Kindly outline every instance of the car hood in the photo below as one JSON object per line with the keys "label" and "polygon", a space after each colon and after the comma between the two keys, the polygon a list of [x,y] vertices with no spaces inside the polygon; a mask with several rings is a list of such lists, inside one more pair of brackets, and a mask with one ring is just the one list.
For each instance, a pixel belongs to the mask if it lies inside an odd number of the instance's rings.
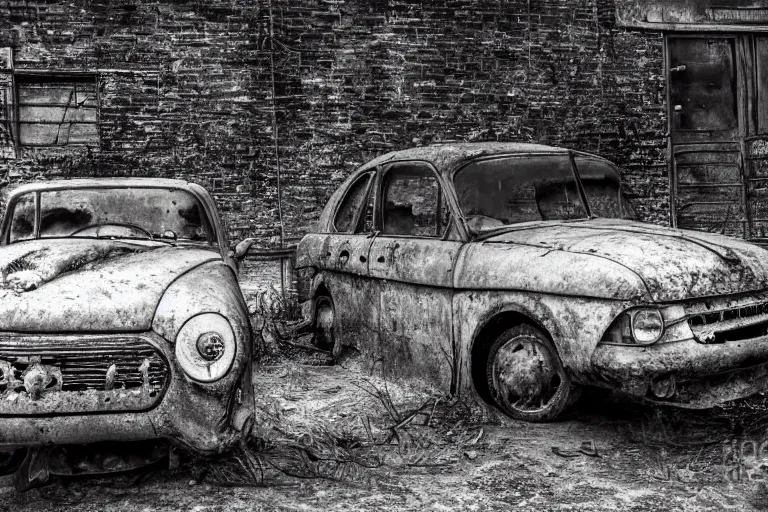
{"label": "car hood", "polygon": [[[561,251],[579,256],[573,262],[584,261],[585,256],[590,257],[590,267],[595,265],[595,259],[602,260],[604,275],[591,275],[592,285],[597,291],[604,285],[600,280],[610,281],[613,276],[609,270],[619,268],[636,275],[642,282],[651,300],[659,302],[675,301],[699,297],[735,294],[768,289],[768,251],[742,240],[715,234],[669,228],[634,222],[611,219],[593,219],[583,221],[530,223],[513,227],[508,230],[488,235],[481,240],[484,245],[522,244],[547,251]],[[578,273],[580,268],[569,268],[569,273]],[[552,268],[555,274],[563,270]]]}
{"label": "car hood", "polygon": [[159,242],[86,239],[50,239],[25,241],[0,248],[0,331],[31,332],[113,332],[150,330],[157,305],[167,288],[175,279],[201,264],[221,258],[215,251],[197,248],[175,247]]}

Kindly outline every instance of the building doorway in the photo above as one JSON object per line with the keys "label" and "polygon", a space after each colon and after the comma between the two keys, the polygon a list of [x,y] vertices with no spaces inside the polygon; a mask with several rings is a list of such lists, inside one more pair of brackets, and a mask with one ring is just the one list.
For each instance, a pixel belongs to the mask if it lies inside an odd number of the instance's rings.
{"label": "building doorway", "polygon": [[673,225],[682,228],[710,231],[748,239],[757,243],[768,244],[768,34],[719,34],[707,35],[667,34],[666,39],[666,59],[670,138],[671,213]]}

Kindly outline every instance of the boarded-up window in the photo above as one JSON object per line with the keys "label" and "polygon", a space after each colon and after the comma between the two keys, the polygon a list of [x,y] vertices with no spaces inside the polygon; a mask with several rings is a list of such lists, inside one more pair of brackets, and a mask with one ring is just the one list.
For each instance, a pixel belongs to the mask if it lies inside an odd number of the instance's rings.
{"label": "boarded-up window", "polygon": [[95,75],[60,76],[53,75],[37,76],[16,75],[18,139],[19,145],[30,146],[99,145],[98,121],[98,104],[97,83]]}

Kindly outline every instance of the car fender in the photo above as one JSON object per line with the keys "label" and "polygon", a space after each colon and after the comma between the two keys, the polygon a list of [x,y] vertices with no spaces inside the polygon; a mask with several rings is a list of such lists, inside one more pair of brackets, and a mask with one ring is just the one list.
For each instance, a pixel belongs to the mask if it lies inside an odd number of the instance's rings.
{"label": "car fender", "polygon": [[252,342],[250,324],[247,307],[235,275],[231,268],[222,262],[218,261],[203,265],[180,277],[169,286],[159,303],[155,312],[152,327],[155,332],[171,343],[175,343],[178,332],[190,318],[203,313],[218,313],[228,320],[234,332],[237,343],[237,352],[230,374],[216,383],[205,385],[206,389],[224,392],[232,387],[232,376],[240,375],[249,367],[252,357]]}
{"label": "car fender", "polygon": [[508,290],[510,291],[457,290],[454,299],[454,317],[463,319],[455,324],[455,337],[459,351],[461,389],[472,390],[472,349],[483,329],[491,319],[500,314],[509,313],[518,313],[530,319],[550,336],[567,371],[577,383],[592,381],[591,357],[604,332],[616,316],[628,306],[627,302],[603,299],[570,297]]}

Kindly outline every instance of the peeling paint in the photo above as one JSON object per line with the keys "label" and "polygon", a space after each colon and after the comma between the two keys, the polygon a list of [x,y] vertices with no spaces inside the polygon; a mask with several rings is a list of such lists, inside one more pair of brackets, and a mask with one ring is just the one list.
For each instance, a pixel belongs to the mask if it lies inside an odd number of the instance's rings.
{"label": "peeling paint", "polygon": [[[719,235],[654,226],[616,218],[585,218],[518,222],[475,235],[455,229],[452,237],[396,236],[379,232],[380,211],[375,212],[373,230],[355,235],[333,233],[332,220],[351,178],[333,196],[322,216],[328,224],[304,238],[297,251],[297,267],[311,267],[316,271],[314,291],[322,284],[336,305],[335,331],[343,344],[357,346],[373,372],[418,379],[445,391],[489,399],[488,387],[511,382],[519,388],[516,397],[526,397],[526,389],[546,389],[552,403],[567,407],[570,384],[608,387],[644,399],[688,407],[706,407],[760,390],[746,375],[762,376],[748,370],[768,362],[768,251],[744,241]],[[453,189],[451,171],[474,158],[506,154],[526,155],[532,159],[565,151],[536,145],[500,144],[448,144],[389,153],[362,166],[359,173],[371,168],[383,173],[387,162],[415,160],[432,164],[442,177],[448,204],[457,226],[466,222]],[[490,351],[498,336],[520,323],[529,324],[537,334],[530,335],[549,353],[554,350],[563,368],[548,359],[526,359],[525,352]],[[635,316],[641,308],[658,313],[660,334],[646,346],[636,336]],[[509,371],[493,365],[494,382],[489,381],[489,363],[498,356],[508,362]],[[555,383],[567,391],[548,389]],[[524,345],[519,339],[511,347]]]}
{"label": "peeling paint", "polygon": [[[39,238],[9,243],[0,246],[0,416],[3,422],[0,445],[29,448],[45,460],[53,452],[40,446],[85,444],[115,441],[168,440],[204,455],[220,453],[248,434],[253,423],[253,391],[250,383],[252,358],[251,335],[247,308],[229,257],[224,252],[227,246],[218,219],[210,219],[217,244],[209,241],[136,239],[113,232],[106,236]],[[176,334],[190,319],[202,313],[222,315],[232,329],[233,359],[228,371],[212,383],[195,382],[175,356]],[[183,189],[187,184],[175,181],[148,181],[91,180],[50,184],[55,187],[88,187],[93,191],[108,183],[114,197],[122,186],[134,188],[127,200],[137,196],[135,187],[155,183],[158,191]],[[188,185],[203,204],[212,209],[212,198],[201,188]],[[125,459],[126,467],[142,461]],[[2,222],[7,236],[8,217]]]}

